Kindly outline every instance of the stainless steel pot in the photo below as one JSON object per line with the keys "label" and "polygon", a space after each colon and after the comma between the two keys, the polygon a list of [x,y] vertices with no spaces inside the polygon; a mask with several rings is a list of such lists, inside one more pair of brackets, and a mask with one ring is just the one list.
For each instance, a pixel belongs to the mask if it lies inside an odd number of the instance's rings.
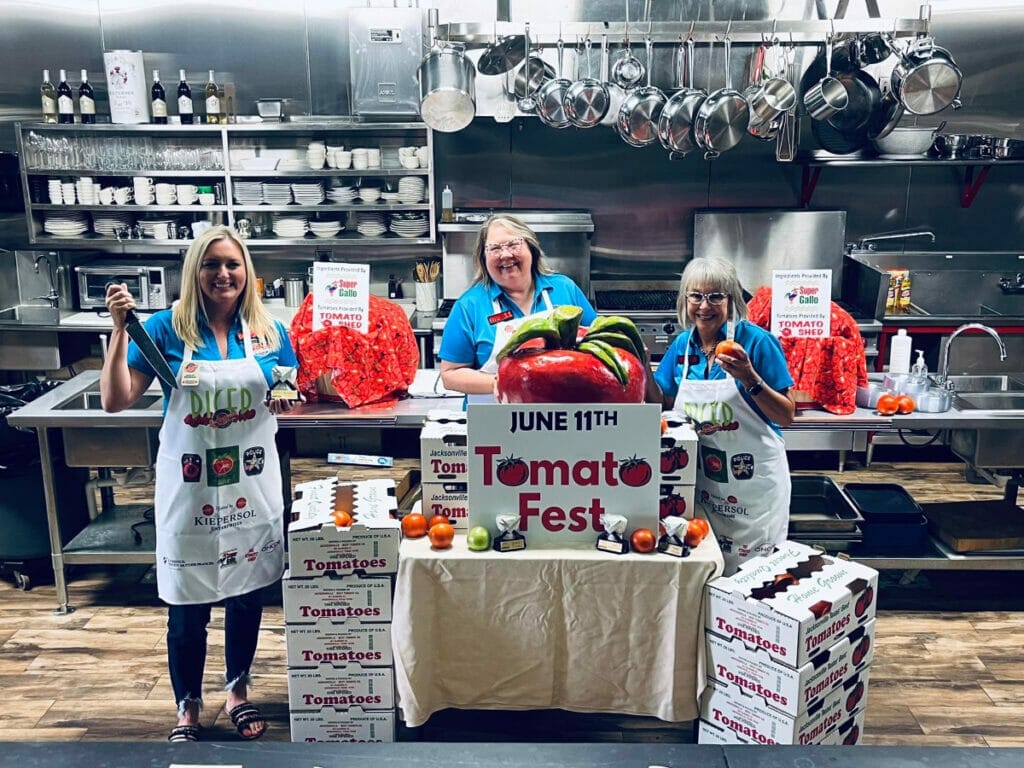
{"label": "stainless steel pot", "polygon": [[942,158],[949,159],[980,159],[993,156],[993,137],[984,135],[956,134],[945,134],[939,133],[935,138],[933,144],[934,151]]}
{"label": "stainless steel pot", "polygon": [[749,105],[741,93],[732,88],[730,62],[731,64],[731,41],[727,35],[725,41],[725,87],[709,94],[700,107],[694,121],[694,135],[697,145],[705,150],[705,159],[709,160],[734,147],[746,133],[749,122]]}
{"label": "stainless steel pot", "polygon": [[618,114],[617,125],[620,135],[625,142],[636,147],[648,146],[658,140],[658,122],[667,99],[662,91],[651,84],[651,61],[653,50],[652,40],[648,36],[646,43],[648,67],[646,67],[647,85],[629,92],[622,104]]}
{"label": "stainless steel pot", "polygon": [[677,155],[685,155],[696,147],[692,129],[694,118],[707,95],[704,90],[693,88],[694,50],[695,41],[691,38],[686,41],[686,64],[685,68],[687,85],[667,100],[658,121],[658,137],[664,147]]}
{"label": "stainless steel pot", "polygon": [[584,54],[587,60],[588,76],[576,80],[566,92],[563,103],[565,114],[572,125],[582,128],[590,128],[599,124],[609,109],[609,93],[605,83],[590,76],[590,37],[585,42]]}
{"label": "stainless steel pot", "polygon": [[952,105],[955,110],[961,106],[959,96],[963,78],[962,72],[955,62],[949,51],[934,44],[931,38],[921,38],[913,43],[908,51],[904,52],[895,42],[890,39],[890,48],[899,58],[892,72],[890,83],[892,90],[908,112],[918,115],[932,115]]}
{"label": "stainless steel pot", "polygon": [[423,120],[432,129],[442,132],[455,132],[466,128],[475,116],[475,67],[465,56],[463,48],[450,43],[437,44],[420,64],[417,73],[420,90],[420,113]]}
{"label": "stainless steel pot", "polygon": [[567,128],[570,124],[564,108],[564,98],[573,83],[563,76],[563,66],[564,44],[561,36],[557,42],[558,68],[558,77],[546,81],[537,93],[537,114],[541,121],[549,127],[560,129]]}
{"label": "stainless steel pot", "polygon": [[826,120],[847,107],[848,103],[848,93],[843,84],[836,78],[832,76],[832,55],[833,41],[831,35],[826,39],[825,46],[826,61],[825,66],[825,74],[820,81],[805,92],[803,98],[804,105],[809,115],[815,120]]}
{"label": "stainless steel pot", "polygon": [[[744,95],[748,103],[750,112],[749,129],[755,129],[765,123],[770,123],[796,105],[796,90],[787,79],[775,76],[763,79],[763,66],[766,49],[763,45],[758,48],[753,84],[745,90]],[[767,138],[775,138],[773,133]],[[752,134],[756,135],[755,131],[751,130]]]}
{"label": "stainless steel pot", "polygon": [[993,151],[993,156],[997,159],[1016,159],[1024,157],[1024,141],[1018,139],[1004,138],[997,138],[992,143]]}

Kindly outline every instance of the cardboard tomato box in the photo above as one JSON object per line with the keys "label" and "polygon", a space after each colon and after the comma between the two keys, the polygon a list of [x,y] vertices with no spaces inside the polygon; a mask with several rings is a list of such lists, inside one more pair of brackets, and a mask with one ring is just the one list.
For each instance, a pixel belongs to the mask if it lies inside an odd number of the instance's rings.
{"label": "cardboard tomato box", "polygon": [[762,649],[775,660],[795,668],[803,667],[822,649],[834,644],[874,618],[878,572],[857,562],[831,556],[797,542],[785,541],[776,553],[746,561],[734,575],[713,580],[707,586],[706,628],[719,635],[738,638],[750,646]]}
{"label": "cardboard tomato box", "polygon": [[292,711],[290,714],[291,742],[395,742],[395,710],[367,711],[357,706],[346,709],[326,707],[316,711]]}
{"label": "cardboard tomato box", "polygon": [[865,706],[868,682],[868,670],[864,669],[827,694],[794,718],[767,706],[765,697],[748,695],[735,686],[724,682],[709,681],[701,697],[701,718],[713,725],[733,731],[742,738],[758,744],[804,745],[821,743],[821,739]]}
{"label": "cardboard tomato box", "polygon": [[794,717],[841,685],[850,677],[869,665],[873,659],[875,623],[872,619],[866,624],[858,627],[849,635],[821,652],[800,668],[793,668],[775,661],[762,649],[752,648],[737,638],[726,638],[706,631],[708,678],[736,686],[749,693],[763,697],[768,706]]}
{"label": "cardboard tomato box", "polygon": [[360,621],[390,622],[392,618],[392,579],[386,576],[363,576],[352,574],[341,577],[324,576],[313,578],[294,578],[291,571],[286,571],[282,584],[284,614],[286,623],[313,623],[323,619],[342,621],[353,619]]}
{"label": "cardboard tomato box", "polygon": [[316,667],[288,669],[289,706],[292,711],[313,710],[320,711],[324,706],[345,708],[359,706],[366,710],[394,708],[394,672],[392,667],[366,667],[356,664],[321,664]]}
{"label": "cardboard tomato box", "polygon": [[668,430],[661,435],[661,450],[660,461],[661,483],[671,485],[693,485],[696,480],[697,448],[697,436],[690,424],[668,419],[669,425]]}
{"label": "cardboard tomato box", "polygon": [[358,663],[364,666],[389,666],[393,664],[393,655],[391,643],[391,622],[372,623],[351,619],[336,621],[328,616],[309,624],[286,622],[285,633],[288,667],[311,667],[324,662],[333,663]]}
{"label": "cardboard tomato box", "polygon": [[659,484],[659,519],[670,515],[690,519],[694,518],[695,485],[689,485],[663,484]]}
{"label": "cardboard tomato box", "polygon": [[421,459],[421,482],[448,483],[468,483],[467,421],[465,412],[440,409],[436,409],[428,412],[420,437]]}
{"label": "cardboard tomato box", "polygon": [[464,530],[469,528],[468,487],[468,483],[422,483],[422,512],[429,519],[432,515],[441,514],[447,517],[455,529]]}
{"label": "cardboard tomato box", "polygon": [[[863,736],[866,707],[861,707],[852,716],[824,734],[816,744],[821,745],[855,745],[860,743]],[[761,743],[744,737],[734,730],[714,725],[702,719],[699,721],[698,738],[698,743],[703,744],[730,745],[751,745]]]}
{"label": "cardboard tomato box", "polygon": [[[304,495],[293,503],[288,535],[289,543],[288,564],[293,577],[310,577],[333,573],[342,575],[359,571],[371,574],[388,574],[397,572],[398,551],[401,535],[397,512],[394,480],[382,479],[350,483],[335,483],[332,489]],[[353,526],[339,528],[335,523],[334,512],[347,511],[357,521]]]}

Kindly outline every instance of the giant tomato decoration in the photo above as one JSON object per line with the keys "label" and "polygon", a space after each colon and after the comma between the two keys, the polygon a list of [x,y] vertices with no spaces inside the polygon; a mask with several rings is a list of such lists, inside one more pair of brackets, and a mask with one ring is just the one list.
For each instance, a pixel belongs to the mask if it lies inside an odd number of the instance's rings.
{"label": "giant tomato decoration", "polygon": [[586,331],[579,326],[582,310],[574,306],[560,306],[547,317],[527,319],[498,353],[497,395],[500,403],[643,403],[646,384],[646,356],[642,340],[634,324],[626,318],[611,316],[598,317]]}

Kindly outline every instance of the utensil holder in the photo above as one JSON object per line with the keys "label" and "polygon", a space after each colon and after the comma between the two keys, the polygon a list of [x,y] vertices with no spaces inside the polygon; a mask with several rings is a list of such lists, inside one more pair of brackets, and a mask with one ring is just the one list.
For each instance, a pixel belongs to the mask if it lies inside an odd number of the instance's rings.
{"label": "utensil holder", "polygon": [[422,314],[435,314],[438,308],[437,287],[437,282],[415,282],[415,301],[417,311]]}

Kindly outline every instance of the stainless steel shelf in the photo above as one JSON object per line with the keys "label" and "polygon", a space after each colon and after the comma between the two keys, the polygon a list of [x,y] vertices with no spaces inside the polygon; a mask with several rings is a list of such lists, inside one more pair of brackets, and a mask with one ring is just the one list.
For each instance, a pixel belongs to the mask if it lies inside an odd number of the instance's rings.
{"label": "stainless steel shelf", "polygon": [[386,177],[429,176],[430,168],[410,169],[380,168],[370,168],[361,170],[349,169],[332,169],[301,171],[288,171],[230,170],[230,176],[240,178],[285,178],[296,177],[301,178],[348,177]]}
{"label": "stainless steel shelf", "polygon": [[276,205],[261,204],[257,205],[243,205],[237,204],[233,205],[233,210],[255,213],[282,212],[325,212],[372,211],[397,212],[410,211],[421,211],[430,209],[430,203],[402,204],[383,204],[371,203],[337,204],[322,203],[313,205],[302,205],[298,204]]}
{"label": "stainless steel shelf", "polygon": [[65,212],[74,211],[108,211],[127,212],[141,214],[152,212],[191,213],[224,212],[228,211],[228,205],[213,205],[207,206],[197,205],[137,205],[133,204],[119,205],[104,205],[100,204],[84,205],[77,204],[73,205],[37,204],[32,204],[32,210]]}
{"label": "stainless steel shelf", "polygon": [[830,159],[812,155],[800,158],[799,162],[805,165],[816,167],[832,166],[837,167],[880,167],[897,166],[920,167],[945,166],[984,166],[1017,165],[1024,164],[1024,158],[1020,159],[951,159],[924,157],[917,159],[893,159],[873,157],[857,158],[844,158]]}
{"label": "stainless steel shelf", "polygon": [[376,237],[363,236],[357,232],[350,233],[346,232],[337,237],[331,238],[321,238],[313,236],[302,238],[272,238],[250,239],[246,242],[249,245],[335,245],[356,243],[363,245],[375,247],[380,246],[437,246],[431,238],[405,238],[389,233]]}
{"label": "stainless steel shelf", "polygon": [[140,169],[102,169],[87,170],[49,169],[27,169],[25,173],[29,176],[59,176],[76,177],[87,176],[91,177],[132,176],[147,176],[171,178],[223,178],[225,171],[217,170],[162,170]]}

